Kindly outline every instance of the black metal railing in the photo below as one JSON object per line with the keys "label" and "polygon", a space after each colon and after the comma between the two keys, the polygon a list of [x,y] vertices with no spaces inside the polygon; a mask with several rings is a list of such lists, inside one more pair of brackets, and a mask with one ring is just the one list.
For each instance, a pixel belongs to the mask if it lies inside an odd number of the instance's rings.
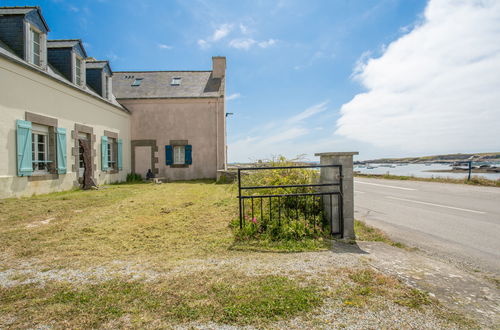
{"label": "black metal railing", "polygon": [[[239,210],[240,227],[241,229],[247,220],[245,208],[250,208],[248,212],[252,219],[255,219],[255,214],[260,214],[260,219],[267,219],[271,223],[276,215],[280,226],[283,218],[294,218],[299,221],[301,216],[306,221],[311,221],[314,226],[320,225],[324,228],[326,220],[330,226],[330,235],[343,235],[342,185],[342,165],[301,165],[299,166],[257,167],[252,167],[238,168],[238,188]],[[246,172],[266,170],[276,170],[305,169],[307,168],[338,168],[338,182],[302,184],[276,185],[248,186],[242,186],[242,173]],[[262,194],[244,195],[243,191],[249,190],[270,189],[287,189],[290,188],[312,188],[314,192],[296,192],[273,194]],[[339,222],[339,232],[333,232],[334,225],[333,198],[337,198],[337,215]],[[318,188],[324,188],[326,187],[332,187],[331,191],[318,191]],[[265,212],[263,206],[265,201],[267,201],[267,206]],[[326,210],[325,205],[329,205],[329,210]]]}

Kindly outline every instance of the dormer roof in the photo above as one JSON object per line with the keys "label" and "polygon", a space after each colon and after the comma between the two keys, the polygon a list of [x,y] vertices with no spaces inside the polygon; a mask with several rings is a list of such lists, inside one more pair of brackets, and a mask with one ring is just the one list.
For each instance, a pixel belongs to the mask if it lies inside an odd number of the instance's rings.
{"label": "dormer roof", "polygon": [[39,6],[18,6],[16,7],[0,7],[0,15],[25,15],[35,10],[47,31],[48,33],[50,30],[42,14],[41,9]]}
{"label": "dormer roof", "polygon": [[107,67],[111,74],[112,72],[112,71],[108,61],[104,60],[99,61],[97,60],[87,60],[86,63],[86,68],[89,69],[103,69]]}
{"label": "dormer roof", "polygon": [[87,58],[87,54],[83,46],[81,39],[62,39],[58,40],[47,40],[47,48],[52,48],[50,49],[57,48],[71,48],[80,47],[85,58],[86,56]]}

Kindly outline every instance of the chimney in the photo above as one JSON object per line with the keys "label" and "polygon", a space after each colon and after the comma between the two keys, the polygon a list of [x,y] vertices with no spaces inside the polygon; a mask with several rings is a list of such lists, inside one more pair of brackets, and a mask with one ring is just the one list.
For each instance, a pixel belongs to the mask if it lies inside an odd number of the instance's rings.
{"label": "chimney", "polygon": [[226,57],[222,56],[213,56],[212,59],[213,68],[212,69],[213,74],[213,78],[221,78],[225,76],[226,66]]}

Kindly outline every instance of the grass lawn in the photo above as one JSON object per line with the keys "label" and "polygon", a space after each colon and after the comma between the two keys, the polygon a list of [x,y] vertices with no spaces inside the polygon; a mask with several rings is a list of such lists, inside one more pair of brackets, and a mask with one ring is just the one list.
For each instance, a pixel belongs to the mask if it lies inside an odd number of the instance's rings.
{"label": "grass lawn", "polygon": [[[216,324],[251,325],[259,327],[309,327],[324,326],[323,322],[335,320],[339,311],[356,322],[359,312],[373,317],[384,311],[380,322],[388,322],[387,311],[404,326],[431,321],[441,326],[468,324],[441,311],[439,305],[425,293],[409,288],[395,279],[373,270],[356,257],[334,256],[323,243],[285,246],[269,244],[263,246],[235,242],[229,223],[238,215],[236,192],[232,185],[218,185],[210,181],[157,184],[109,185],[97,191],[74,191],[0,201],[0,328],[56,327],[61,328],[171,327],[176,325],[207,326]],[[297,248],[317,252],[283,253]],[[408,319],[407,324],[399,319],[402,314]]]}

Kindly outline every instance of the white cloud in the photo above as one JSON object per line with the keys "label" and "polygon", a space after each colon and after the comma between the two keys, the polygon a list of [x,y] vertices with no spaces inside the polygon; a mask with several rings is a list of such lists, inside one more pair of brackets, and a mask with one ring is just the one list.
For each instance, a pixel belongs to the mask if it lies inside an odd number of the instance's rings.
{"label": "white cloud", "polygon": [[169,50],[167,49],[172,49],[173,47],[169,45],[163,44],[158,44],[158,47],[161,49],[165,49]]}
{"label": "white cloud", "polygon": [[233,24],[229,24],[225,23],[227,24],[222,24],[217,27],[212,34],[212,35],[207,38],[203,39],[199,39],[197,42],[200,48],[205,50],[211,47],[211,43],[217,42],[224,38],[231,32],[233,28]]}
{"label": "white cloud", "polygon": [[227,99],[228,101],[237,99],[241,97],[241,94],[239,93],[234,93],[226,97],[226,101]]}
{"label": "white cloud", "polygon": [[321,103],[308,108],[302,112],[288,119],[287,123],[296,123],[301,121],[326,110],[327,110],[327,105],[330,101],[325,101]]}
{"label": "white cloud", "polygon": [[241,23],[239,25],[240,30],[242,34],[248,34],[249,32],[249,28],[245,25]]}
{"label": "white cloud", "polygon": [[254,39],[248,38],[237,38],[239,39],[234,39],[229,42],[229,46],[238,49],[247,50],[251,48],[256,42]]}
{"label": "white cloud", "polygon": [[308,108],[298,114],[288,118],[281,120],[260,125],[256,128],[249,131],[247,136],[237,140],[229,146],[231,160],[248,161],[249,159],[266,158],[278,154],[284,154],[290,157],[296,156],[305,152],[311,152],[311,146],[310,141],[301,139],[316,130],[308,128],[305,124],[305,120],[326,110],[327,101],[321,103]]}
{"label": "white cloud", "polygon": [[337,121],[337,134],[384,148],[404,150],[412,154],[500,150],[500,140],[498,136],[500,127],[500,1],[490,0],[479,1],[431,0],[425,11],[424,20],[407,34],[387,46],[380,58],[363,59],[356,67],[354,77],[368,90],[355,96],[352,100],[341,107],[341,118]]}
{"label": "white cloud", "polygon": [[277,41],[274,39],[268,39],[267,41],[263,41],[258,43],[259,47],[263,48],[267,48],[276,44]]}
{"label": "white cloud", "polygon": [[217,41],[227,36],[231,31],[233,27],[233,25],[231,24],[222,24],[215,30],[211,38],[212,41]]}
{"label": "white cloud", "polygon": [[197,42],[197,43],[201,49],[207,49],[211,46],[210,45],[206,40],[200,39]]}

